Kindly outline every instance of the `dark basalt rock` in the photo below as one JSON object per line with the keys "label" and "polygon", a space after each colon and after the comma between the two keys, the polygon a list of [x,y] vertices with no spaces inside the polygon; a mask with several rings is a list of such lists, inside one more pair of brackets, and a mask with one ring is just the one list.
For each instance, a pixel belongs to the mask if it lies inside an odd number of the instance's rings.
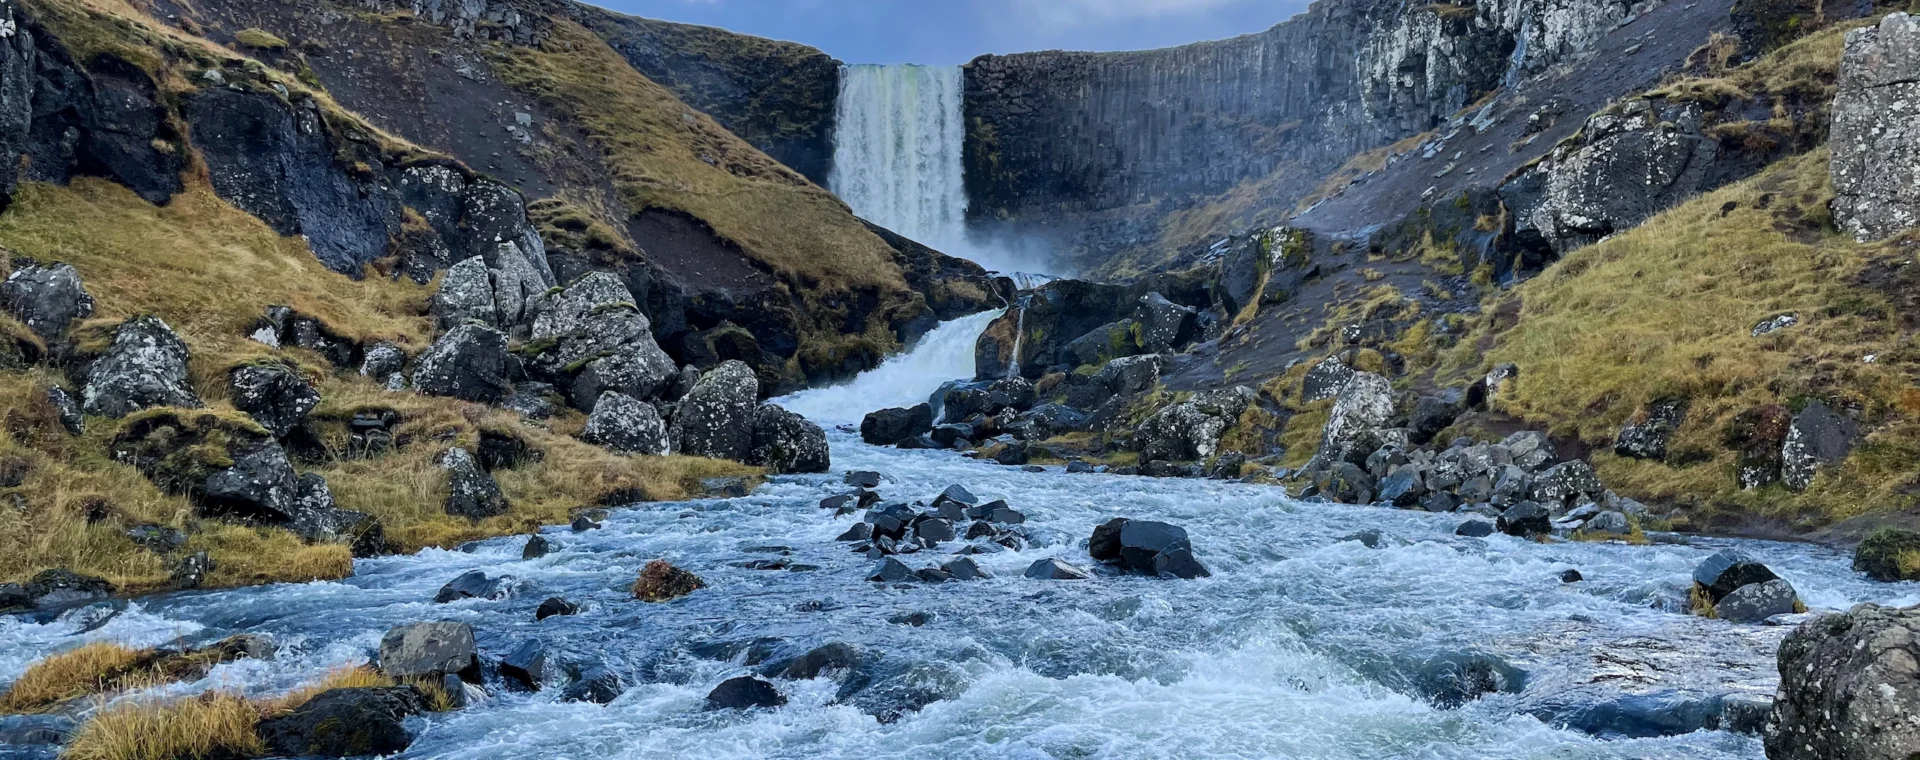
{"label": "dark basalt rock", "polygon": [[284,438],[304,421],[321,400],[320,394],[292,367],[282,364],[254,364],[233,369],[229,374],[231,397],[235,408],[247,414],[278,438]]}
{"label": "dark basalt rock", "polygon": [[878,410],[867,415],[861,423],[861,435],[864,442],[878,446],[891,446],[911,438],[929,433],[933,423],[933,414],[930,404],[921,404],[908,408],[895,408]]}
{"label": "dark basalt rock", "polygon": [[1734,623],[1756,624],[1775,616],[1795,613],[1799,608],[1799,599],[1796,591],[1791,584],[1781,578],[1769,581],[1744,585],[1723,596],[1715,606],[1715,617]]}
{"label": "dark basalt rock", "polygon": [[1521,693],[1526,681],[1526,673],[1496,656],[1477,653],[1450,653],[1433,656],[1419,666],[1413,679],[1415,692],[1440,709],[1455,709],[1489,694],[1502,693]]}
{"label": "dark basalt rock", "polygon": [[44,608],[64,607],[107,598],[116,591],[111,583],[101,578],[79,574],[63,569],[44,570],[24,584],[0,584],[0,614],[37,607]]}
{"label": "dark basalt rock", "polygon": [[415,623],[394,628],[385,634],[380,645],[378,667],[383,674],[396,679],[437,679],[449,674],[472,678],[478,676],[478,663],[473,629],[467,623],[449,621]]}
{"label": "dark basalt rock", "polygon": [[860,666],[864,658],[860,650],[849,644],[834,642],[816,648],[782,666],[771,670],[776,670],[778,677],[795,680],[809,680],[837,671],[850,671]]}
{"label": "dark basalt rock", "polygon": [[1097,527],[1089,541],[1089,553],[1097,561],[1118,566],[1132,573],[1187,579],[1210,576],[1210,572],[1193,557],[1191,544],[1185,529],[1162,522],[1117,518]]}
{"label": "dark basalt rock", "polygon": [[1820,469],[1837,465],[1846,459],[1861,435],[1860,424],[1816,401],[1793,418],[1782,449],[1782,481],[1795,491],[1803,491],[1809,487]]}
{"label": "dark basalt rock", "polygon": [[437,594],[433,602],[442,604],[469,599],[498,600],[506,598],[511,595],[511,578],[504,576],[497,578],[490,577],[480,570],[474,570],[463,574],[447,584]]}
{"label": "dark basalt rock", "polygon": [[1702,562],[1694,571],[1693,581],[1709,602],[1716,604],[1740,587],[1779,579],[1771,569],[1743,554],[1732,550],[1726,550],[1717,553]]}
{"label": "dark basalt rock", "polygon": [[484,326],[470,323],[458,326],[439,339],[421,355],[413,372],[412,381],[414,389],[426,395],[451,397],[481,403],[496,403],[506,398],[511,391],[515,373],[514,362],[508,351],[506,334]]}
{"label": "dark basalt rock", "polygon": [[1459,536],[1481,538],[1490,536],[1497,532],[1496,524],[1489,521],[1476,519],[1465,522],[1456,528],[1455,534]]}
{"label": "dark basalt rock", "polygon": [[898,583],[912,581],[917,577],[913,569],[893,557],[888,557],[881,560],[879,564],[868,574],[867,580],[879,583]]}
{"label": "dark basalt rock", "polygon": [[550,617],[575,615],[579,612],[579,606],[560,597],[550,597],[541,603],[535,612],[536,622]]}
{"label": "dark basalt rock", "polygon": [[1514,505],[1501,514],[1498,520],[1498,527],[1501,532],[1517,537],[1528,538],[1549,534],[1552,530],[1551,513],[1547,508],[1538,503],[1529,501]]}
{"label": "dark basalt rock", "polygon": [[752,446],[745,461],[749,465],[765,467],[775,474],[806,473],[824,473],[831,469],[829,448],[824,430],[804,417],[772,404],[763,404],[756,411],[753,422]]}
{"label": "dark basalt rock", "polygon": [[1767,756],[1775,760],[1875,760],[1920,756],[1920,733],[1894,727],[1907,725],[1920,698],[1915,662],[1920,659],[1920,608],[1898,610],[1865,603],[1845,613],[1826,615],[1801,625],[1781,643],[1778,658],[1780,683],[1764,736]]}
{"label": "dark basalt rock", "polygon": [[446,514],[476,520],[505,514],[511,506],[491,474],[486,471],[472,454],[463,448],[456,447],[447,450],[440,458],[440,465],[448,474],[448,495],[443,507]]}
{"label": "dark basalt rock", "polygon": [[541,558],[549,554],[553,547],[550,541],[542,535],[537,534],[529,537],[523,548],[522,555],[522,560],[529,560]]}
{"label": "dark basalt rock", "polygon": [[13,316],[44,341],[51,343],[61,338],[72,323],[92,316],[96,303],[83,287],[78,272],[70,265],[63,263],[41,266],[28,260],[16,260],[14,271],[0,285],[0,309]]}
{"label": "dark basalt rock", "polygon": [[163,406],[198,408],[203,404],[192,389],[188,374],[188,346],[168,325],[157,317],[149,315],[132,319],[120,325],[107,351],[87,368],[87,383],[82,390],[82,408],[89,414],[120,418],[146,408]]}
{"label": "dark basalt rock", "polygon": [[712,710],[771,708],[783,707],[788,701],[771,683],[752,677],[744,676],[727,680],[710,692],[706,699],[707,709]]}
{"label": "dark basalt rock", "polygon": [[546,647],[538,641],[530,640],[523,642],[500,660],[499,671],[501,676],[514,682],[520,687],[530,691],[537,691],[541,689],[546,678],[548,666]]}
{"label": "dark basalt rock", "polygon": [[624,680],[619,674],[603,666],[596,665],[585,670],[563,691],[562,700],[568,702],[580,702],[603,705],[611,703],[624,693],[626,688]]}
{"label": "dark basalt rock", "polygon": [[1046,580],[1084,580],[1093,577],[1088,572],[1057,558],[1048,558],[1035,561],[1024,573],[1024,577],[1031,579]]}
{"label": "dark basalt rock", "polygon": [[729,360],[707,372],[679,404],[672,425],[672,437],[680,454],[743,462],[752,451],[755,418],[758,408],[759,381],[747,363]]}
{"label": "dark basalt rock", "polygon": [[1639,459],[1662,460],[1666,458],[1671,437],[1684,420],[1688,406],[1683,399],[1658,402],[1650,405],[1642,416],[1624,426],[1616,438],[1615,451],[1619,456]]}
{"label": "dark basalt rock", "polygon": [[258,733],[270,751],[288,756],[351,757],[394,754],[405,750],[413,739],[402,724],[405,719],[425,710],[426,700],[413,686],[334,689],[323,692],[293,711],[261,721]]}
{"label": "dark basalt rock", "polygon": [[325,478],[313,472],[297,477],[296,494],[292,508],[293,518],[288,528],[308,543],[335,543],[348,545],[356,559],[381,555],[389,551],[383,526],[377,518],[365,513],[338,509]]}

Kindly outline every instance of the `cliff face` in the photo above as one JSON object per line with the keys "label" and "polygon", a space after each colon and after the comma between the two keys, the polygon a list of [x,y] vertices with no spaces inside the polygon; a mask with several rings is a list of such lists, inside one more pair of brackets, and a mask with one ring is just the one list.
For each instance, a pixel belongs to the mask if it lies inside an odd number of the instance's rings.
{"label": "cliff face", "polygon": [[575,13],[578,20],[601,36],[635,68],[761,151],[824,187],[830,173],[833,155],[833,132],[841,62],[811,47],[739,34],[720,29],[636,18],[583,6]]}
{"label": "cliff face", "polygon": [[[1048,53],[982,57],[967,67],[968,187],[974,217],[1031,223],[1157,202],[1170,211],[1188,197],[1225,192],[1244,182],[1286,172],[1264,191],[1276,205],[1291,205],[1348,157],[1434,128],[1496,88],[1575,56],[1636,11],[1633,4],[1616,0],[1497,0],[1475,4],[1418,4],[1395,0],[1321,0],[1301,16],[1260,34],[1157,51],[1112,54]],[[1126,243],[1127,234],[1107,233],[1108,243]],[[1070,217],[1069,225],[1097,220]]]}

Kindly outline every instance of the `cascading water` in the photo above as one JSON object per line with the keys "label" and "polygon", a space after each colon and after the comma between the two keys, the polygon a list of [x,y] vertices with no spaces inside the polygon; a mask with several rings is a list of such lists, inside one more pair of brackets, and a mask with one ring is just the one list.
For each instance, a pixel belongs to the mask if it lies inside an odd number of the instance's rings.
{"label": "cascading water", "polygon": [[1018,309],[1014,341],[1006,375],[1010,378],[1019,376],[1021,369],[1021,359],[1024,341],[1024,337],[1026,332],[1024,327],[1027,310],[1032,296],[1028,294],[1022,294],[1013,308]]}
{"label": "cascading water", "polygon": [[891,357],[879,366],[842,385],[807,390],[773,401],[826,427],[844,424],[858,424],[866,413],[882,408],[906,407],[925,402],[946,381],[973,377],[975,364],[975,347],[979,334],[1002,312],[990,311],[946,322],[922,337],[912,352]]}
{"label": "cascading water", "polygon": [[961,68],[912,65],[854,65],[843,68],[836,119],[834,164],[829,185],[860,217],[948,254],[967,258],[987,268],[1014,276],[1026,288],[1038,283],[1029,276],[1049,271],[1041,258],[975,239],[966,225],[967,201],[964,184],[963,74]]}

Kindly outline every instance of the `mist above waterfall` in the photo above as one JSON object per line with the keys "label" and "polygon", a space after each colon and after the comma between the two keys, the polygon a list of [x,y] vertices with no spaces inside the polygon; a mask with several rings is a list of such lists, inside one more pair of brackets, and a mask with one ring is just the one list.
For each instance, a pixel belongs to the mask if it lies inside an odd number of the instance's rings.
{"label": "mist above waterfall", "polygon": [[964,166],[963,73],[960,68],[913,65],[850,65],[843,69],[836,119],[834,160],[829,185],[858,216],[950,255],[966,258],[994,271],[1011,274],[1058,274],[1043,246],[1033,241],[981,236],[968,229]]}

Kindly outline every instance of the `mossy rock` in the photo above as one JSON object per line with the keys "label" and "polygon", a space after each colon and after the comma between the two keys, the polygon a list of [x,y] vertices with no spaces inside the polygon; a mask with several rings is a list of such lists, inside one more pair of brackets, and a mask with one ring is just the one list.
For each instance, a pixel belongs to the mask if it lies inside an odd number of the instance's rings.
{"label": "mossy rock", "polygon": [[163,489],[172,493],[188,493],[199,487],[211,474],[234,466],[233,452],[242,446],[260,444],[271,440],[266,431],[251,420],[234,413],[163,408],[144,411],[126,418],[112,441],[111,450],[115,459],[132,465]]}
{"label": "mossy rock", "polygon": [[1856,548],[1853,569],[1877,581],[1891,582],[1920,580],[1920,532],[1894,528],[1883,528],[1869,536]]}

